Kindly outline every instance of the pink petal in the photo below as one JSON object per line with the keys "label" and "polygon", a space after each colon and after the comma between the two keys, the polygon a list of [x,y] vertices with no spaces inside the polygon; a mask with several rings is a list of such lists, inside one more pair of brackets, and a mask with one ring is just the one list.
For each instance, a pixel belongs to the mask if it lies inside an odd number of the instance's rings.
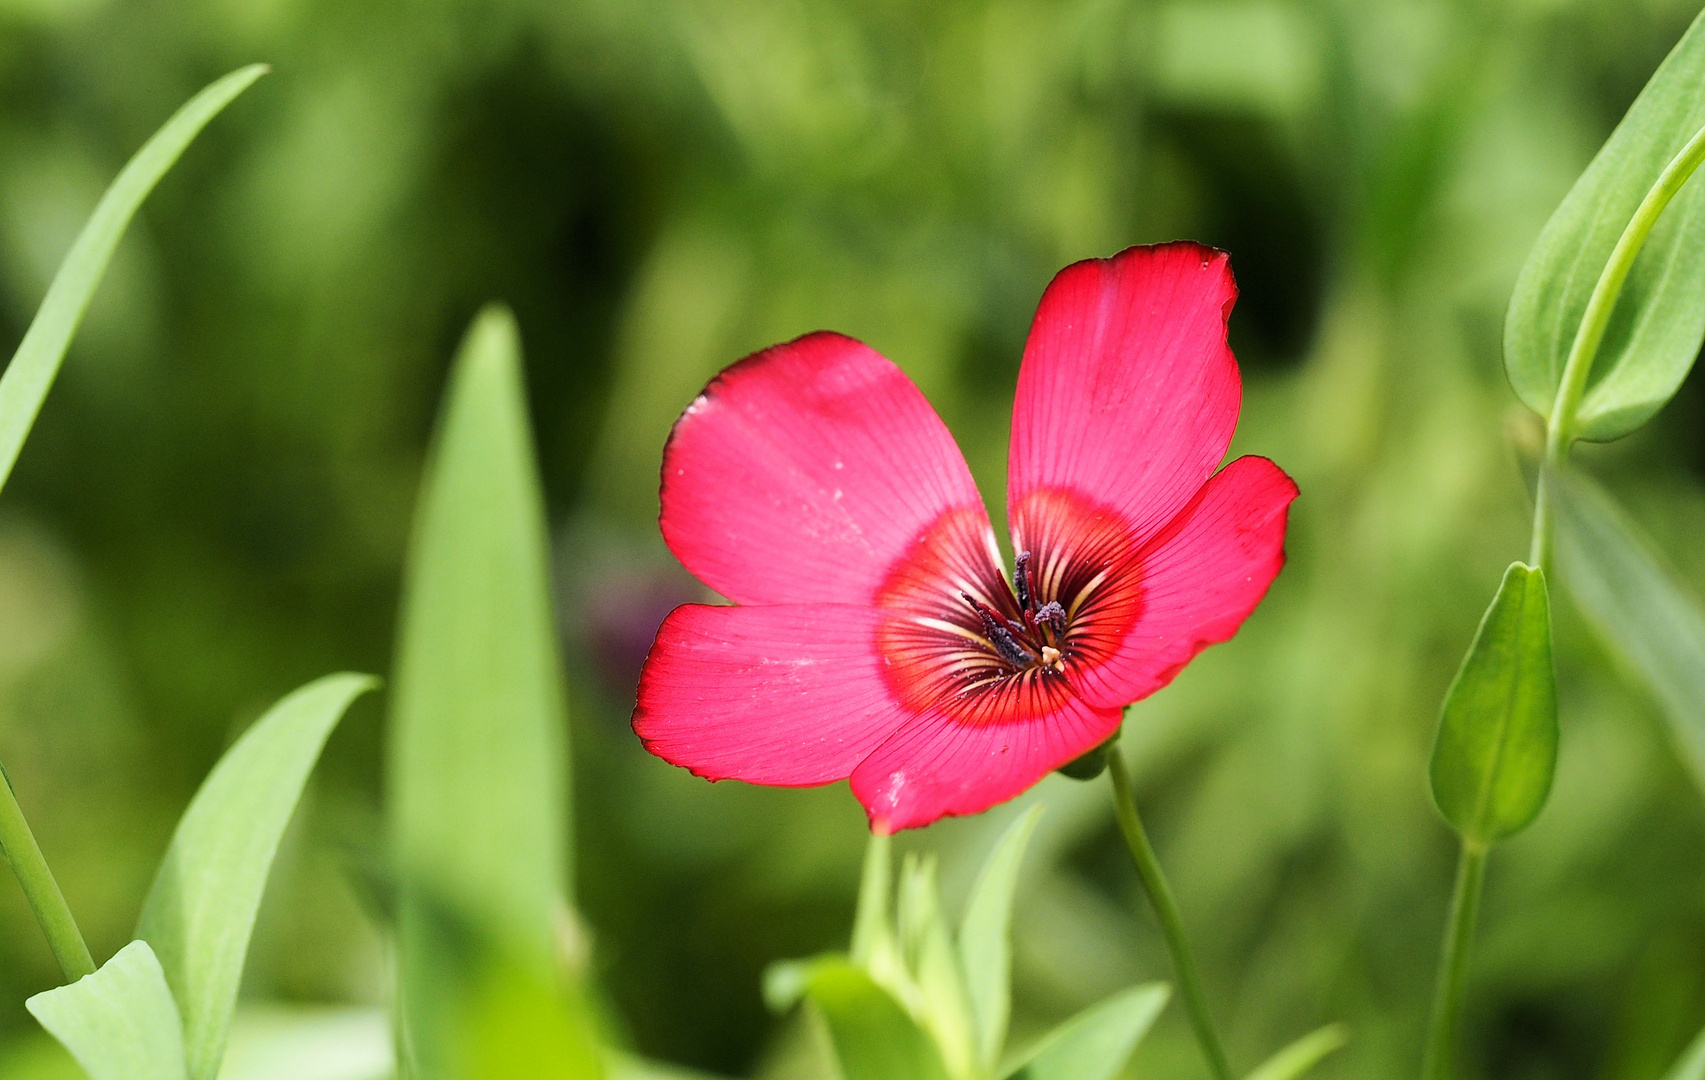
{"label": "pink petal", "polygon": [[1073,672],[1073,686],[1087,702],[1115,708],[1140,699],[1167,684],[1202,648],[1229,639],[1262,599],[1284,562],[1284,539],[1289,505],[1298,493],[1294,481],[1266,458],[1247,456],[1233,461],[1202,488],[1196,500],[1138,553],[1134,562],[1134,616],[1119,642],[1095,663],[1082,665]]}
{"label": "pink petal", "polygon": [[728,598],[744,604],[871,603],[903,555],[946,513],[973,514],[993,541],[979,493],[955,441],[916,386],[892,363],[857,341],[833,333],[815,333],[755,354],[719,374],[678,420],[662,459],[661,528],[668,545],[692,573]]}
{"label": "pink petal", "polygon": [[1007,700],[1004,707],[1022,713],[1045,700],[1049,708],[1041,714],[1003,718],[995,694],[984,700],[991,708],[962,717],[936,710],[910,720],[877,748],[852,772],[851,789],[866,809],[874,832],[885,833],[927,825],[943,816],[976,814],[1024,792],[1051,772],[1104,742],[1120,727],[1121,709],[1094,709],[1058,685],[1064,680],[1045,678],[1058,692],[1037,691],[1038,679],[1015,689],[1011,697],[1031,697],[1030,702]]}
{"label": "pink petal", "polygon": [[874,642],[882,617],[875,609],[836,605],[732,607],[687,604],[672,611],[660,629],[641,676],[632,725],[649,751],[702,777],[787,786],[817,785],[845,778],[864,757],[899,726],[906,716],[889,690]]}
{"label": "pink petal", "polygon": [[[1009,461],[1009,511],[1036,489],[1074,492],[1124,518],[1138,544],[1168,524],[1219,466],[1235,428],[1241,397],[1240,375],[1226,341],[1226,322],[1237,293],[1224,252],[1183,242],[1128,249],[1111,259],[1080,262],[1061,271],[1045,291],[1033,323],[1018,380]],[[1015,533],[1016,550],[1030,550],[1034,544]]]}

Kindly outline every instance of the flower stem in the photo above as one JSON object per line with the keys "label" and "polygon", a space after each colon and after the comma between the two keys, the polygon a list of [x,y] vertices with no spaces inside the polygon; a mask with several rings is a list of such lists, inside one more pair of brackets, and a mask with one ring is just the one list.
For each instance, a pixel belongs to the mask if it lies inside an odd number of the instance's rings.
{"label": "flower stem", "polygon": [[0,852],[11,865],[53,953],[67,979],[72,982],[95,972],[96,966],[78,927],[25,819],[4,769],[0,765]]}
{"label": "flower stem", "polygon": [[1422,1065],[1422,1080],[1448,1080],[1456,1031],[1463,1007],[1470,949],[1481,896],[1487,852],[1486,846],[1465,839],[1462,846],[1455,887],[1447,925]]}
{"label": "flower stem", "polygon": [[1187,940],[1178,907],[1147,836],[1137,811],[1123,754],[1115,745],[1107,753],[1108,771],[1112,781],[1119,824],[1143,884],[1162,927],[1187,1011],[1198,1041],[1215,1080],[1232,1080],[1224,1049],[1210,1013],[1195,961]]}

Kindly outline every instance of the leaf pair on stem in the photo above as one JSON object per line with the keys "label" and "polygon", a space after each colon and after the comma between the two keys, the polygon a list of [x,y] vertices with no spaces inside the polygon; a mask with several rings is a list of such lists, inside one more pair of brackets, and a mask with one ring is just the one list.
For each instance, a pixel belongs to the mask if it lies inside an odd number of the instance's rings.
{"label": "leaf pair on stem", "polygon": [[[1539,469],[1530,560],[1511,564],[1446,697],[1431,766],[1432,792],[1441,812],[1463,840],[1423,1065],[1426,1080],[1448,1078],[1487,853],[1492,844],[1525,828],[1542,809],[1550,790],[1559,740],[1548,587],[1554,529],[1562,523],[1566,567],[1580,605],[1651,681],[1673,717],[1705,701],[1698,672],[1705,661],[1705,619],[1670,584],[1606,495],[1566,465],[1575,440],[1612,441],[1641,427],[1674,395],[1698,356],[1705,325],[1705,184],[1688,182],[1705,156],[1705,15],[1698,17],[1544,228],[1519,277],[1505,324],[1506,373],[1520,398],[1548,421],[1544,459]],[[1695,762],[1702,746],[1696,708],[1684,723]]]}

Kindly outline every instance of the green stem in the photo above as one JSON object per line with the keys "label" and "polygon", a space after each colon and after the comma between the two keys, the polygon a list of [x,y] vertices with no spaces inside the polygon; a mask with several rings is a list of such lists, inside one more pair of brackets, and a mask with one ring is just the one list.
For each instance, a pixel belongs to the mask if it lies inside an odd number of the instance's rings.
{"label": "green stem", "polygon": [[1482,892],[1487,847],[1464,839],[1444,941],[1422,1066],[1422,1080],[1448,1080],[1456,1031],[1463,1008],[1470,948]]}
{"label": "green stem", "polygon": [[1209,1010],[1195,961],[1187,940],[1179,910],[1138,815],[1123,754],[1116,745],[1108,748],[1107,763],[1113,786],[1119,823],[1145,889],[1162,926],[1187,1011],[1198,1041],[1216,1080],[1232,1080],[1227,1058]]}
{"label": "green stem", "polygon": [[1547,474],[1553,463],[1547,462],[1541,465],[1536,483],[1533,528],[1530,546],[1529,565],[1538,569],[1544,574],[1548,582],[1553,580],[1551,567],[1554,512]]}
{"label": "green stem", "polygon": [[96,971],[96,966],[78,927],[25,819],[4,769],[0,766],[0,851],[11,865],[53,953],[67,979],[73,982]]}

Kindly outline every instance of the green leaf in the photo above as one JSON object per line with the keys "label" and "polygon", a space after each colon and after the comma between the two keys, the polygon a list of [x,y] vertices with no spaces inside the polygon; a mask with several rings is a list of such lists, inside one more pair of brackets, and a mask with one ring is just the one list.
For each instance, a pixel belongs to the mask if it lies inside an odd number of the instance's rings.
{"label": "green leaf", "polygon": [[1705,790],[1705,607],[1665,565],[1654,544],[1602,488],[1581,471],[1549,470],[1544,478],[1556,506],[1558,562],[1576,604],[1613,652],[1618,654],[1651,691],[1665,715],[1696,782]]}
{"label": "green leaf", "polygon": [[207,123],[244,90],[270,69],[263,65],[253,65],[233,72],[204,89],[175,113],[132,158],[109,187],[63,261],[30,326],[0,380],[0,486],[4,486],[58,370],[73,335],[128,224],[148,194]]}
{"label": "green leaf", "polygon": [[72,1054],[93,1080],[184,1080],[187,1076],[183,1032],[178,1011],[159,961],[145,941],[134,941],[118,952],[100,970],[72,984],[29,997],[25,1006]]}
{"label": "green leaf", "polygon": [[429,1080],[452,1073],[451,1056],[475,1036],[450,1030],[455,1023],[476,1023],[483,1007],[469,996],[489,964],[530,966],[536,986],[548,985],[556,968],[554,926],[568,891],[565,695],[551,610],[545,517],[525,404],[517,329],[507,310],[491,306],[474,321],[455,360],[422,490],[404,588],[388,760],[392,836],[400,883],[399,930],[400,1002],[416,1074]]}
{"label": "green leaf", "polygon": [[1664,1078],[1664,1080],[1705,1080],[1705,1030],[1701,1030]]}
{"label": "green leaf", "polygon": [[181,819],[146,902],[138,932],[158,956],[183,1015],[185,1048],[190,1080],[213,1080],[220,1064],[255,918],[277,848],[323,745],[352,700],[378,684],[370,675],[338,674],[319,679],[287,695],[248,730],[215,766]]}
{"label": "green leaf", "polygon": [[[1626,227],[1668,166],[1705,122],[1705,18],[1702,14],[1675,47],[1544,228],[1517,280],[1505,326],[1505,359],[1510,381],[1523,401],[1541,415],[1551,415],[1564,367],[1591,297]],[[1683,185],[1635,256],[1613,309],[1575,421],[1575,435],[1592,440],[1614,439],[1639,427],[1673,395],[1687,374],[1705,337],[1705,181]]]}
{"label": "green leaf", "polygon": [[1024,813],[1007,829],[981,869],[967,905],[957,938],[958,953],[975,1029],[977,1064],[986,1073],[998,1062],[1005,1040],[1010,1011],[1011,946],[1010,934],[1014,893],[1022,858],[1043,809],[1039,804]]}
{"label": "green leaf", "polygon": [[1110,1080],[1122,1071],[1131,1054],[1167,1002],[1171,989],[1163,984],[1150,984],[1124,990],[1073,1017],[1049,1034],[1027,1055],[1022,1064],[1008,1074],[1007,1080]]}
{"label": "green leaf", "polygon": [[850,950],[852,960],[862,965],[869,963],[875,951],[893,940],[893,930],[890,917],[891,889],[891,839],[888,835],[872,833],[867,843]]}
{"label": "green leaf", "polygon": [[844,1080],[947,1080],[948,1074],[932,1039],[916,1024],[892,996],[874,982],[866,972],[847,961],[831,957],[814,965],[806,994],[826,1022]]}
{"label": "green leaf", "polygon": [[1445,818],[1471,843],[1486,844],[1521,830],[1538,814],[1548,796],[1554,771],[1558,735],[1548,598],[1543,573],[1517,562],[1508,569],[1445,700],[1431,764],[1432,795]]}
{"label": "green leaf", "polygon": [[965,987],[940,906],[936,858],[932,855],[921,858],[909,852],[903,865],[899,891],[898,922],[902,952],[915,979],[918,998],[913,1012],[933,1037],[951,1076],[958,1078],[972,1076],[977,1070],[973,1023]]}
{"label": "green leaf", "polygon": [[1304,1075],[1328,1055],[1344,1046],[1348,1040],[1347,1029],[1341,1024],[1329,1024],[1302,1037],[1283,1048],[1249,1074],[1246,1080],[1294,1080]]}

